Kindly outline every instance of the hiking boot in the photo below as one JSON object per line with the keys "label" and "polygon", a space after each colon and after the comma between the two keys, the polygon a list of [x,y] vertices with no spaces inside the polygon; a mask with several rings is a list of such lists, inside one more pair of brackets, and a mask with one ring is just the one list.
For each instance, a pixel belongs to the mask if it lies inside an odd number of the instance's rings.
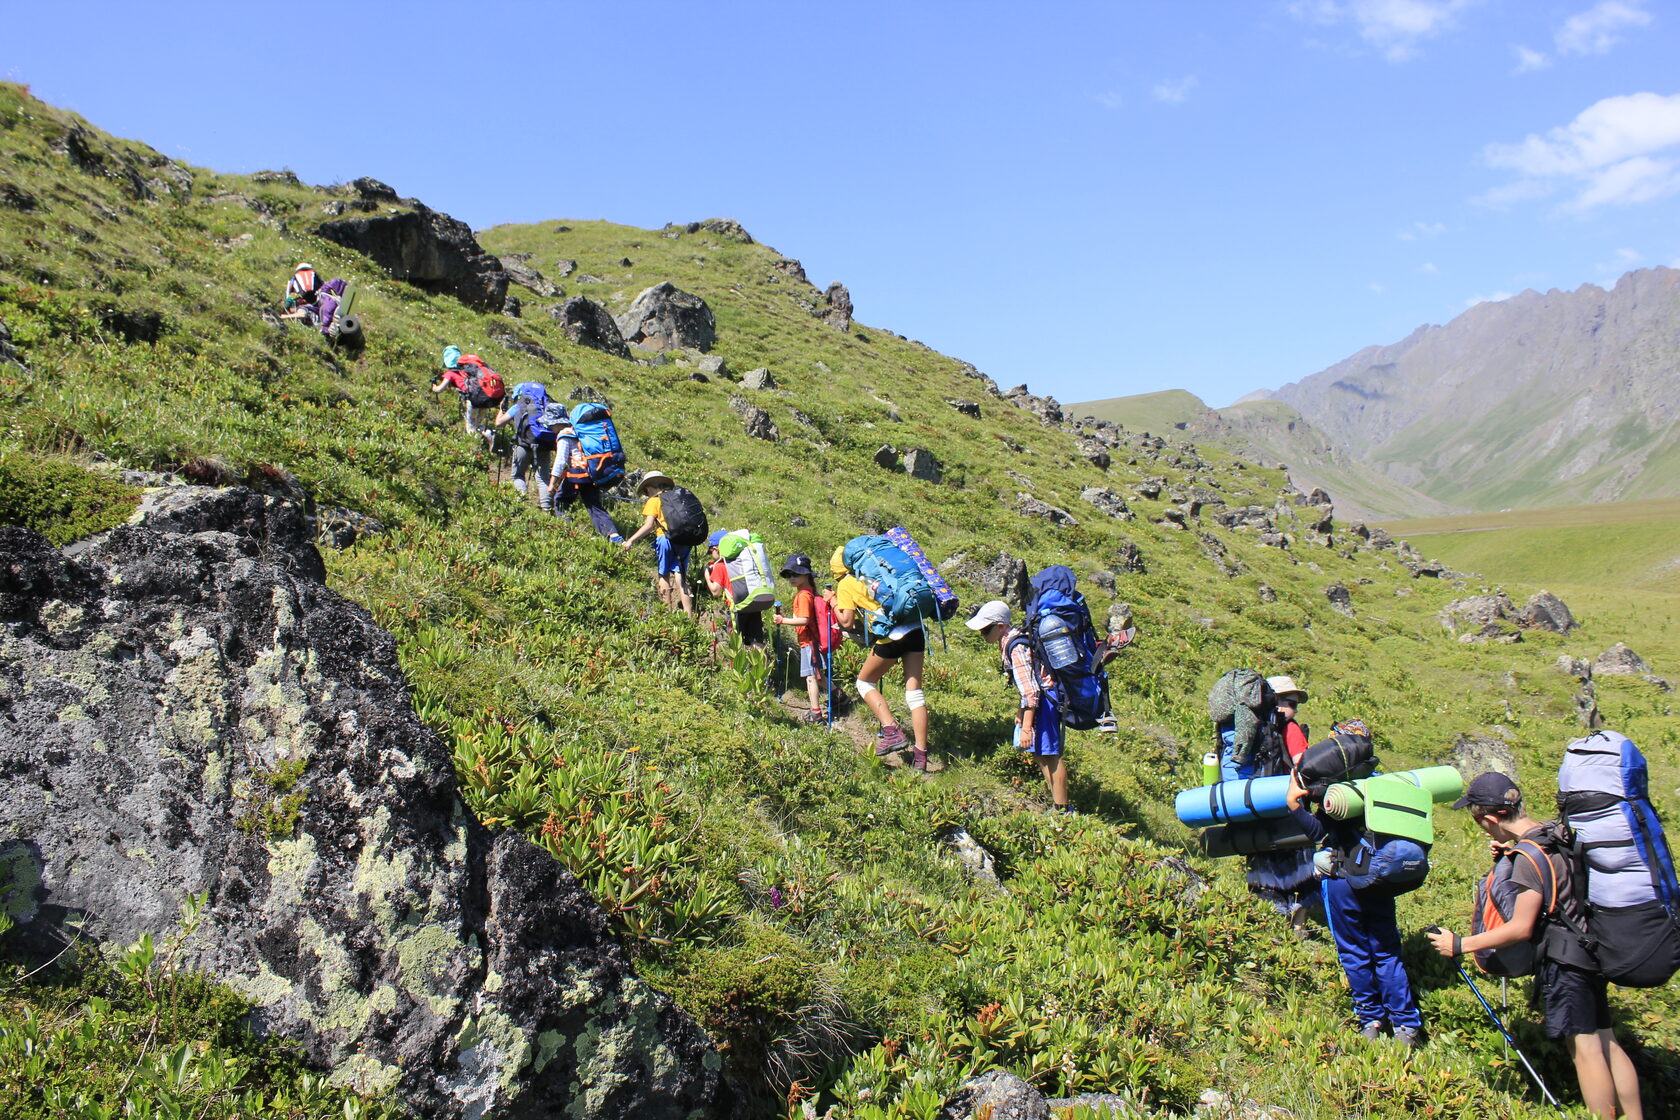
{"label": "hiking boot", "polygon": [[1423,1045],[1422,1029],[1403,1026],[1396,1026],[1393,1031],[1393,1037],[1396,1042],[1409,1049],[1417,1049]]}
{"label": "hiking boot", "polygon": [[938,760],[930,759],[927,750],[913,750],[912,755],[912,760],[911,764],[914,769],[922,773],[937,773],[944,769],[943,763]]}
{"label": "hiking boot", "polygon": [[801,716],[801,722],[808,724],[826,724],[828,721],[828,716],[826,712],[819,710],[813,709],[808,711]]}
{"label": "hiking boot", "polygon": [[888,754],[901,751],[908,744],[908,738],[901,729],[895,725],[884,728],[877,736],[876,755],[883,757]]}
{"label": "hiking boot", "polygon": [[1383,1022],[1376,1020],[1372,1020],[1363,1024],[1359,1031],[1360,1036],[1369,1040],[1376,1040],[1382,1037],[1384,1026]]}
{"label": "hiking boot", "polygon": [[1111,715],[1106,715],[1099,718],[1096,725],[1096,730],[1102,734],[1118,734],[1118,724],[1116,719]]}

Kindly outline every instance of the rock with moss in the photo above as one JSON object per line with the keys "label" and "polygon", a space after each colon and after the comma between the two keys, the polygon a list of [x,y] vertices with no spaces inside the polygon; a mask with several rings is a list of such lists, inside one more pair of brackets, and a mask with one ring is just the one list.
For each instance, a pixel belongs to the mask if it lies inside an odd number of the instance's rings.
{"label": "rock with moss", "polygon": [[499,312],[506,302],[509,277],[498,258],[485,252],[464,222],[409,200],[411,208],[372,216],[348,217],[320,224],[314,232],[327,240],[366,255],[393,277],[428,292],[451,295],[475,310]]}
{"label": "rock with moss", "polygon": [[293,1039],[335,1082],[364,1092],[393,1091],[418,1115],[712,1116],[729,1113],[716,1056],[699,1027],[636,976],[596,902],[557,861],[516,833],[490,834],[461,802],[447,746],[415,716],[392,639],[363,610],[325,588],[309,522],[294,504],[248,490],[188,488],[154,494],[128,524],[64,553],[28,529],[0,528],[0,762],[8,776],[0,808],[10,891],[3,901],[21,944],[50,952],[72,920],[100,941],[123,943],[177,929],[182,900],[204,895],[203,919],[181,947],[180,962],[206,971],[251,999],[256,1030]]}

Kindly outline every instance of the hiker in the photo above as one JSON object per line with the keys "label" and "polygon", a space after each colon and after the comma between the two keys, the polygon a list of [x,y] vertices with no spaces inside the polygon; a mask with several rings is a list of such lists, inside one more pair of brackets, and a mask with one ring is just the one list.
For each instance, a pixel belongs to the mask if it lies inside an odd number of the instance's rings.
{"label": "hiker", "polygon": [[572,408],[569,419],[572,431],[559,439],[557,446],[556,463],[562,479],[557,504],[569,514],[573,503],[582,502],[597,532],[611,544],[622,544],[624,539],[603,503],[603,494],[624,477],[625,457],[609,409],[601,403],[581,403]]}
{"label": "hiker", "polygon": [[[1306,777],[1299,766],[1291,770],[1286,804],[1303,833],[1321,849],[1313,861],[1322,879],[1322,897],[1327,920],[1348,985],[1363,1038],[1376,1040],[1389,1028],[1395,1041],[1412,1049],[1423,1044],[1421,1013],[1401,957],[1401,937],[1396,918],[1395,898],[1419,885],[1427,871],[1427,860],[1393,863],[1393,876],[1387,863],[1379,865],[1373,857],[1364,819],[1338,820],[1304,807],[1308,801],[1322,801],[1326,783]],[[1332,726],[1332,739],[1345,734],[1362,739],[1369,760],[1369,737],[1361,720],[1348,720]]]}
{"label": "hiker", "polygon": [[1012,625],[1010,605],[1000,600],[992,600],[981,605],[965,625],[984,639],[997,644],[1004,670],[1010,677],[1020,697],[1014,719],[1014,743],[1019,750],[1033,757],[1046,781],[1052,803],[1051,812],[1069,814],[1073,812],[1068,803],[1066,766],[1063,755],[1064,729],[1060,714],[1054,702],[1055,679],[1048,669],[1037,663],[1025,635]]}
{"label": "hiker", "polygon": [[455,388],[462,398],[465,427],[468,433],[480,437],[488,444],[493,442],[495,433],[491,422],[506,394],[501,377],[476,355],[464,355],[458,346],[450,345],[444,348],[441,358],[442,369],[434,376],[431,389],[435,394],[447,387]]}
{"label": "hiker", "polygon": [[797,552],[788,557],[779,573],[796,588],[791,614],[774,613],[773,624],[796,627],[795,636],[800,655],[800,674],[805,680],[810,707],[801,720],[807,723],[825,723],[829,721],[827,705],[828,676],[827,655],[831,646],[833,629],[832,606],[818,594],[809,556]]}
{"label": "hiker", "polygon": [[1556,822],[1539,823],[1528,815],[1519,787],[1503,773],[1487,772],[1475,777],[1453,808],[1468,808],[1476,824],[1488,835],[1497,873],[1500,861],[1509,860],[1509,882],[1517,890],[1508,919],[1481,932],[1462,936],[1441,928],[1428,934],[1434,949],[1448,958],[1526,943],[1533,944],[1535,982],[1544,1002],[1545,1034],[1553,1040],[1567,1039],[1584,1103],[1594,1116],[1612,1120],[1620,1114],[1638,1120],[1643,1116],[1637,1073],[1629,1057],[1615,1038],[1607,996],[1607,979],[1574,930],[1587,928],[1584,901],[1578,894]]}
{"label": "hiker", "polygon": [[[745,646],[763,647],[767,637],[763,616],[764,607],[759,605],[764,586],[757,582],[760,575],[755,564],[743,565],[739,562],[740,552],[736,555],[738,573],[731,573],[730,561],[723,556],[722,547],[727,536],[748,536],[745,530],[716,530],[707,537],[708,558],[704,573],[708,589],[712,595],[723,598],[732,613],[734,629]],[[768,582],[768,572],[761,577]],[[773,589],[768,593],[773,602]]]}
{"label": "hiker", "polygon": [[923,773],[943,767],[930,764],[927,750],[928,716],[922,682],[927,638],[920,622],[893,622],[866,583],[851,572],[845,558],[849,547],[855,556],[887,546],[902,555],[908,570],[915,570],[913,561],[884,538],[859,537],[834,551],[830,567],[837,581],[832,600],[836,621],[846,631],[865,623],[871,647],[856,680],[857,692],[881,726],[875,750],[877,758],[890,767],[903,765],[902,749],[910,743],[896,720],[878,684],[893,667],[902,661],[906,705],[910,713],[913,737],[912,766]]}
{"label": "hiker", "polygon": [[[1306,941],[1310,936],[1308,904],[1317,890],[1310,847],[1281,851],[1257,853],[1247,857],[1248,870],[1246,878],[1250,891],[1272,905],[1288,922],[1295,938]],[[1276,699],[1270,714],[1270,733],[1282,746],[1271,754],[1277,760],[1266,769],[1266,774],[1283,774],[1288,772],[1308,748],[1309,738],[1306,728],[1295,719],[1300,706],[1308,701],[1308,694],[1289,676],[1273,676],[1265,680]]]}
{"label": "hiker", "polygon": [[493,429],[512,423],[514,428],[514,448],[512,456],[512,485],[521,494],[528,493],[529,485],[526,476],[534,465],[538,489],[539,508],[548,513],[557,513],[553,470],[559,439],[572,434],[571,422],[563,406],[549,398],[545,386],[538,382],[521,382],[506,396],[492,423]]}
{"label": "hiker", "polygon": [[318,327],[323,334],[331,335],[340,302],[345,295],[346,283],[341,277],[322,283],[313,266],[306,262],[300,262],[287,282],[283,300],[285,318],[295,318],[308,325]]}
{"label": "hiker", "polygon": [[[650,533],[654,533],[656,561],[655,584],[660,601],[669,608],[682,610],[691,617],[696,613],[688,585],[687,568],[692,548],[692,543],[674,543],[665,503],[667,495],[676,490],[692,499],[692,494],[677,487],[671,477],[654,468],[645,474],[638,485],[638,494],[644,498],[642,526],[622,541],[621,547],[628,550]],[[699,510],[697,527],[704,533],[706,516]],[[676,536],[682,536],[680,523]]]}

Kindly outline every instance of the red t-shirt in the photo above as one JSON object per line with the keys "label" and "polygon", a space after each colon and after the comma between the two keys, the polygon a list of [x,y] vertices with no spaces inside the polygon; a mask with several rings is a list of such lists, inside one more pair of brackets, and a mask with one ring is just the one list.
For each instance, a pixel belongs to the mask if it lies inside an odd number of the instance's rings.
{"label": "red t-shirt", "polygon": [[1286,724],[1284,735],[1286,750],[1291,763],[1297,762],[1299,758],[1309,745],[1306,734],[1302,728],[1293,719]]}

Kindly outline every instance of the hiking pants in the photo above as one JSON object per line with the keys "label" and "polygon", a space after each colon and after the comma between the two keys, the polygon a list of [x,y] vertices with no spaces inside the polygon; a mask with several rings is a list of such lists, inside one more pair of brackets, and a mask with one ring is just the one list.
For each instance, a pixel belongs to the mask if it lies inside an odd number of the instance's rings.
{"label": "hiking pants", "polygon": [[1349,982],[1355,1013],[1362,1024],[1378,1020],[1392,1027],[1422,1028],[1422,1019],[1400,956],[1401,942],[1393,896],[1379,891],[1355,891],[1344,879],[1324,879],[1322,888],[1326,918],[1335,942],[1339,959]]}
{"label": "hiking pants", "polygon": [[597,532],[609,540],[621,536],[609,513],[603,506],[599,488],[593,485],[579,485],[562,494],[561,503],[568,506],[575,500],[580,500],[589,513],[590,519]]}
{"label": "hiking pants", "polygon": [[526,489],[526,475],[534,464],[538,491],[540,509],[546,512],[553,511],[554,499],[552,476],[555,454],[554,447],[533,446],[523,443],[516,443],[512,454],[511,467],[515,487],[523,493]]}

